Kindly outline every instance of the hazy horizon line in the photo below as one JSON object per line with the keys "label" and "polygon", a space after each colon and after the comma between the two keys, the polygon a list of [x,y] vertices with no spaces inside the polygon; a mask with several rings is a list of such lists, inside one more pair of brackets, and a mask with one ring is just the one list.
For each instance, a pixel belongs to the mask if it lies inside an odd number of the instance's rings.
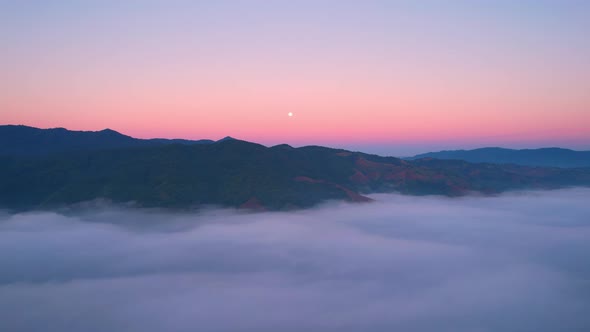
{"label": "hazy horizon line", "polygon": [[107,130],[114,131],[122,135],[137,139],[145,140],[156,139],[197,141],[202,140],[210,140],[216,142],[228,138],[262,145],[266,147],[271,147],[279,145],[287,145],[297,148],[311,146],[320,146],[329,148],[351,150],[349,151],[376,154],[385,156],[410,157],[431,152],[437,152],[461,150],[474,150],[488,148],[497,148],[515,150],[528,150],[549,149],[553,148],[569,150],[579,152],[585,152],[590,151],[590,145],[586,148],[575,148],[570,145],[564,144],[527,144],[516,146],[512,144],[470,144],[466,142],[453,145],[443,143],[440,148],[424,149],[420,152],[401,154],[389,154],[385,152],[380,152],[369,151],[371,146],[383,149],[387,147],[394,148],[407,147],[414,147],[411,145],[428,143],[421,141],[415,141],[418,143],[411,143],[406,141],[397,143],[369,142],[363,142],[359,141],[338,143],[334,142],[319,143],[313,143],[306,141],[295,143],[287,143],[287,141],[275,142],[266,142],[258,140],[243,139],[230,134],[221,137],[217,139],[207,137],[191,138],[167,135],[161,136],[140,136],[129,134],[125,131],[108,127],[101,129],[94,130],[78,129],[71,129],[63,126],[49,127],[41,127],[20,123],[7,123],[0,126],[19,126],[33,128],[43,130],[62,129],[74,132],[99,132]]}

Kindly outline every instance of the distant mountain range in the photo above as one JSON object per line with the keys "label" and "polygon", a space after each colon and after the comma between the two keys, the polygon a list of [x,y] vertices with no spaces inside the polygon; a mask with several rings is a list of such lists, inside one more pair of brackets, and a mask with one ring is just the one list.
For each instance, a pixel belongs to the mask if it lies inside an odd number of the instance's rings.
{"label": "distant mountain range", "polygon": [[590,151],[577,151],[560,148],[524,149],[520,150],[493,147],[470,150],[454,150],[435,152],[431,152],[417,155],[413,157],[405,158],[407,160],[414,160],[424,158],[447,159],[462,160],[477,163],[486,163],[513,164],[529,166],[562,167],[568,168],[577,167],[590,167]]}
{"label": "distant mountain range", "polygon": [[317,146],[294,148],[288,145],[268,147],[234,139],[228,139],[217,141],[153,140],[140,140],[109,130],[97,132],[75,132],[64,129],[41,129],[18,126],[0,126],[0,208],[19,210],[47,209],[99,199],[103,199],[117,203],[133,203],[138,206],[183,209],[213,205],[273,210],[292,209],[308,207],[330,199],[360,202],[371,201],[365,194],[379,192],[397,192],[414,195],[432,194],[458,196],[473,193],[492,194],[514,189],[558,188],[568,186],[590,186],[590,168],[550,168],[506,165],[426,158],[411,161]]}
{"label": "distant mountain range", "polygon": [[[71,131],[63,128],[43,129],[19,125],[4,125],[0,127],[0,142],[6,142],[9,144],[0,144],[0,155],[19,155],[23,156],[46,155],[57,153],[117,148],[123,148],[156,146],[172,144],[184,144],[188,145],[197,144],[210,144],[216,141],[206,139],[198,140],[172,139],[140,139],[131,137],[109,129],[98,131]],[[221,140],[233,139],[231,137],[227,137]]]}

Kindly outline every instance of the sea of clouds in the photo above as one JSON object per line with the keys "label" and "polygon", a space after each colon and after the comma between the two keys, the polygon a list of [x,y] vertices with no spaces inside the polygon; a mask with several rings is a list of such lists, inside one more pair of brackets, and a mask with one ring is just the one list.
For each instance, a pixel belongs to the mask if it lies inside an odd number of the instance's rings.
{"label": "sea of clouds", "polygon": [[494,197],[470,197],[458,198],[375,195],[377,202],[369,204],[332,203],[306,211],[250,214],[231,210],[211,210],[192,214],[95,206],[55,212],[0,214],[0,331],[98,331],[250,331],[255,332],[376,331],[470,331],[590,331],[590,189],[569,189],[556,191],[516,192]]}

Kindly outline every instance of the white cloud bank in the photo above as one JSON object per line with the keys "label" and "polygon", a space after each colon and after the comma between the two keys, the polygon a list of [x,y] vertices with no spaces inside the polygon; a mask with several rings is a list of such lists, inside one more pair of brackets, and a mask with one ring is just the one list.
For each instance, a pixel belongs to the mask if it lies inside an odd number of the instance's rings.
{"label": "white cloud bank", "polygon": [[242,214],[221,209],[198,214],[169,214],[161,212],[104,208],[61,214],[47,212],[0,215],[0,331],[205,331],[307,332],[322,331],[536,331],[590,331],[590,188],[511,194],[490,198],[454,198],[377,195],[378,203],[360,205],[332,204],[316,209],[291,213]]}

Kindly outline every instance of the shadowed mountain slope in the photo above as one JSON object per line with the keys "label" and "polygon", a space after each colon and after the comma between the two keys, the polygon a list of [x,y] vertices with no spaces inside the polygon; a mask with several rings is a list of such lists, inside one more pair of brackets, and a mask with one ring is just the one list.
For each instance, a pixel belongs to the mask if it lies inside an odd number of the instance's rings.
{"label": "shadowed mountain slope", "polygon": [[424,159],[411,161],[315,146],[293,148],[287,145],[280,145],[269,148],[261,145],[232,139],[210,144],[177,144],[69,152],[40,157],[8,156],[0,157],[0,207],[21,210],[52,208],[97,199],[106,199],[118,203],[133,202],[142,207],[193,208],[211,204],[225,206],[277,210],[309,207],[329,199],[361,202],[370,200],[362,194],[377,192],[398,192],[414,195],[434,194],[456,196],[474,192],[490,194],[512,189],[539,188],[556,188],[566,186],[590,185],[590,169],[571,169],[528,167],[512,165],[476,164],[453,160]]}

